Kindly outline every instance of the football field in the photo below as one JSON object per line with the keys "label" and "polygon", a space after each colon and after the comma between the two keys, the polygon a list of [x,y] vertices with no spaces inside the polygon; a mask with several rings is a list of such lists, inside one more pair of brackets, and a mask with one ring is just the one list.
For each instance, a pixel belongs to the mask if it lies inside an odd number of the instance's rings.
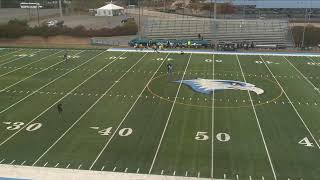
{"label": "football field", "polygon": [[[68,50],[68,61],[63,59],[66,50],[56,49],[35,49],[5,48],[0,50],[0,164],[46,167],[145,174],[156,174],[166,176],[184,176],[188,177],[243,180],[317,180],[320,176],[320,57],[315,56],[252,55],[196,53],[188,53],[120,52],[115,52],[104,50]],[[168,73],[167,64],[173,64],[173,73]],[[62,111],[57,111],[59,103]]]}

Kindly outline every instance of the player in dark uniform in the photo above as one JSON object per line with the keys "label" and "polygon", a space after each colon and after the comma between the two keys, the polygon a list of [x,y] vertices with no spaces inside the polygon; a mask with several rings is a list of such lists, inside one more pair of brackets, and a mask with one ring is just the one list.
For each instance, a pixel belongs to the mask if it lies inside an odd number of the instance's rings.
{"label": "player in dark uniform", "polygon": [[60,102],[57,106],[58,113],[61,115],[63,111],[63,108],[61,103]]}
{"label": "player in dark uniform", "polygon": [[66,50],[63,57],[66,62],[68,59],[68,52]]}
{"label": "player in dark uniform", "polygon": [[171,80],[173,77],[173,66],[170,62],[168,65],[167,63],[167,71],[169,80]]}

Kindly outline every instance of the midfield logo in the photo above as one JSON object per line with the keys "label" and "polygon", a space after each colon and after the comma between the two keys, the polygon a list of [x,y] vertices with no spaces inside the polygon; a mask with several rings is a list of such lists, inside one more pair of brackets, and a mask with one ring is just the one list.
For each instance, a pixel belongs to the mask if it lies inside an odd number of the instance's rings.
{"label": "midfield logo", "polygon": [[196,78],[198,79],[190,80],[185,80],[173,81],[177,83],[182,83],[188,86],[194,90],[194,91],[205,94],[210,94],[216,91],[223,90],[243,90],[255,92],[258,96],[264,93],[264,90],[255,86],[255,85],[243,82],[230,80],[215,80]]}

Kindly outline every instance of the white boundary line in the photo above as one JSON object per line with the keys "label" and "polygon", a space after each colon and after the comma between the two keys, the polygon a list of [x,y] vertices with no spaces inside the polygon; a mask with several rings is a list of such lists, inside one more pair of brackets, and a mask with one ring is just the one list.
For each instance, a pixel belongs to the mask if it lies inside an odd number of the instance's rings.
{"label": "white boundary line", "polygon": [[174,102],[173,103],[167,120],[162,134],[156,151],[151,165],[149,171],[149,173],[150,175],[153,168],[155,162],[158,155],[159,150],[162,143],[163,139],[164,136],[168,125],[174,108],[178,95],[179,94],[182,83],[182,80],[184,80],[185,75],[191,59],[192,58],[192,54],[190,54],[189,59],[186,66],[181,80],[178,87],[177,92],[175,96]]}
{"label": "white boundary line", "polygon": [[134,107],[142,95],[145,90],[152,80],[156,74],[162,66],[164,62],[165,62],[169,55],[170,54],[168,54],[158,68],[154,73],[141,92],[132,105],[122,120],[119,124],[114,132],[107,142],[98,155],[92,163],[89,169],[90,170],[91,170],[102,154],[108,146],[111,141],[114,137],[116,133],[117,133],[119,129],[126,119],[128,115],[129,115],[131,111]]}
{"label": "white boundary line", "polygon": [[44,156],[62,139],[81,119],[93,108],[94,108],[96,104],[100,102],[100,101],[114,86],[118,84],[121,79],[126,76],[128,72],[138,64],[148,53],[145,53],[141,58],[126,71],[125,72],[122,76],[115,81],[102,95],[88,108],[75,122],[61,135],[48,149],[34,162],[32,166],[33,166]]}
{"label": "white boundary line", "polygon": [[[214,141],[215,137],[214,130],[214,109],[215,111],[214,104],[215,106],[214,100],[215,95],[214,97],[214,95],[215,93],[213,89],[212,94],[212,114],[211,131],[211,150],[212,152],[211,157],[212,155],[211,160],[211,178],[213,178],[214,162]],[[214,71],[215,73],[214,69],[215,55],[214,54],[212,55],[213,59],[212,69],[213,69],[212,75],[213,73],[212,77],[214,81]]]}
{"label": "white boundary line", "polygon": [[15,50],[12,52],[5,54],[1,55],[0,57],[6,56],[12,54],[22,51],[24,49],[18,49],[20,50]]}
{"label": "white boundary line", "polygon": [[[254,105],[253,102],[251,95],[249,91],[247,91],[250,99],[253,110],[255,117],[260,133],[260,134],[262,138],[265,149],[268,157],[269,163],[271,167],[274,179],[275,180],[277,180],[277,178],[274,168],[269,151],[266,143],[265,139],[260,123],[259,118],[258,118],[256,110]],[[245,82],[247,82],[244,74],[243,71],[238,55],[236,55],[237,60],[242,74]]]}
{"label": "white boundary line", "polygon": [[77,69],[82,66],[94,59],[101,54],[105,52],[107,51],[105,51],[91,58],[79,65],[68,71],[60,76],[49,82],[43,86],[39,88],[36,90],[35,90],[27,96],[14,103],[5,109],[0,111],[0,115],[1,114],[8,110],[19,103],[36,93],[43,89],[44,88],[48,86],[56,81],[72,72],[76,69]]}
{"label": "white boundary line", "polygon": [[[97,74],[102,71],[111,64],[124,54],[127,52],[124,52],[117,58],[110,62],[99,70],[99,71],[96,72],[79,84],[74,88],[67,93],[61,98],[55,102],[53,104],[43,111],[24,126],[18,130],[10,136],[7,139],[0,143],[0,147],[12,138],[17,134],[24,129],[29,125],[36,120],[45,113],[58,103],[68,96],[77,89],[88,81]],[[106,52],[107,51],[102,51],[104,52],[100,53],[94,57],[97,57]]]}
{"label": "white boundary line", "polygon": [[[16,71],[28,66],[41,61],[50,57],[63,51],[59,51],[53,54],[51,54],[47,56],[40,58],[40,59],[27,64],[13,70],[6,73],[0,75],[0,78],[9,74]],[[41,51],[36,51],[38,52],[34,52],[37,53]]]}
{"label": "white boundary line", "polygon": [[24,179],[43,180],[215,180],[210,178],[185,177],[183,176],[180,177],[176,176],[171,178],[171,177],[160,175],[153,175],[133,173],[116,172],[108,171],[98,171],[78,170],[77,168],[78,166],[73,169],[46,167],[37,167],[16,165],[12,165],[0,164],[0,172],[1,176],[8,177],[12,177]]}
{"label": "white boundary line", "polygon": [[[199,54],[211,54],[230,55],[251,55],[255,56],[259,55],[268,56],[301,56],[316,57],[320,57],[320,53],[290,53],[282,52],[284,53],[278,52],[234,52],[222,51],[202,50],[193,50],[183,49],[177,50],[170,49],[166,50],[159,50],[160,53],[178,53],[180,54],[182,50],[184,53]],[[150,49],[144,50],[146,49],[141,50],[137,50],[133,48],[111,48],[107,50],[111,52],[125,52],[123,51],[130,52],[153,52],[155,51]]]}
{"label": "white boundary line", "polygon": [[[27,77],[26,77],[15,83],[0,90],[0,92],[2,92],[22,82],[38,74],[40,74],[40,73],[45,71],[52,67],[53,67],[66,61],[64,60],[60,61],[58,61],[58,62],[52,65],[50,65],[50,66],[43,69],[42,70],[35,73]],[[60,53],[61,51],[58,52],[51,55],[54,55]],[[76,54],[80,54],[82,51],[79,53]]]}
{"label": "white boundary line", "polygon": [[260,58],[264,63],[267,68],[277,83],[285,95],[288,100],[289,100],[289,104],[291,104],[291,105],[298,116],[302,123],[305,127],[306,129],[309,133],[312,138],[315,142],[318,148],[320,149],[320,148],[319,144],[310,130],[303,119],[300,114],[296,108],[293,104],[291,100],[288,96],[284,89],[283,88],[280,84],[276,77],[275,77],[273,73],[265,62],[263,58],[260,55]]}
{"label": "white boundary line", "polygon": [[319,88],[316,87],[303,73],[298,69],[285,57],[284,57],[289,64],[301,75],[302,75],[305,80],[312,86],[313,86],[314,90],[315,90],[319,93],[320,93]]}

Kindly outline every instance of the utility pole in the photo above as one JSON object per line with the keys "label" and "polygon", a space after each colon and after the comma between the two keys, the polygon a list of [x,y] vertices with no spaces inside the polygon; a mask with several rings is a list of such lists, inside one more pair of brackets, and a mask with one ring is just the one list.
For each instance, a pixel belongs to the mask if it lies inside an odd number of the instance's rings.
{"label": "utility pole", "polygon": [[62,5],[62,1],[61,3],[62,0],[59,0],[59,7],[60,13],[60,17],[63,17]]}
{"label": "utility pole", "polygon": [[308,10],[306,7],[305,13],[304,28],[302,36],[302,39],[301,48],[304,48],[305,34],[306,28],[306,24],[307,18]]}
{"label": "utility pole", "polygon": [[215,0],[214,7],[214,18],[216,21],[217,11],[217,4],[216,6],[217,2],[216,0]]}
{"label": "utility pole", "polygon": [[39,4],[37,4],[37,14],[38,26],[40,26],[39,12]]}
{"label": "utility pole", "polygon": [[138,0],[139,15],[138,18],[138,28],[139,38],[141,38],[141,7],[140,0]]}

